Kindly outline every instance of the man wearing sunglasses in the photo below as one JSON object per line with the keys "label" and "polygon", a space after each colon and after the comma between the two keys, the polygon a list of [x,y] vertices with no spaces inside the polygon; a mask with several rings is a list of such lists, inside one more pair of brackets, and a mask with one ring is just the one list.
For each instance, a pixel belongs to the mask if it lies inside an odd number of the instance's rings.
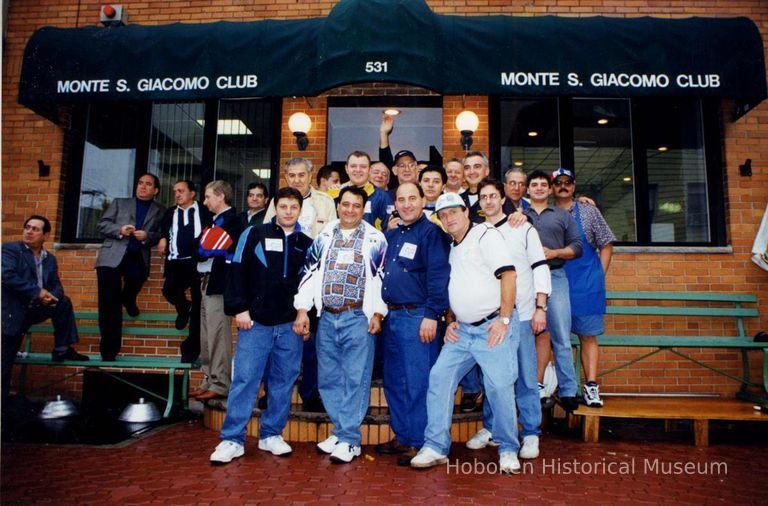
{"label": "man wearing sunglasses", "polygon": [[597,381],[598,357],[598,345],[596,337],[604,332],[604,315],[606,307],[606,297],[605,278],[611,259],[615,237],[599,210],[594,206],[582,205],[573,198],[576,187],[574,171],[560,168],[553,172],[553,180],[555,203],[558,208],[568,211],[576,222],[583,247],[583,255],[579,258],[566,262],[564,269],[569,282],[572,320],[571,331],[580,337],[581,345],[581,359],[587,380],[582,389],[582,395],[586,405],[592,407],[602,407],[603,403],[600,397]]}

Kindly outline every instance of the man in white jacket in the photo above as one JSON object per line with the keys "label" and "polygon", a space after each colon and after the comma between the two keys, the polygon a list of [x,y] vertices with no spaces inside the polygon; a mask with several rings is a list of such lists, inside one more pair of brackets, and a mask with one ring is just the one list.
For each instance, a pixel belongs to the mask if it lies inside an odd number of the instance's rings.
{"label": "man in white jacket", "polygon": [[360,426],[368,408],[375,341],[374,334],[381,332],[381,322],[388,309],[381,296],[383,269],[387,242],[383,234],[363,220],[367,196],[365,190],[352,186],[342,188],[339,196],[338,213],[339,219],[328,224],[314,240],[307,258],[306,272],[294,301],[294,305],[298,312],[294,327],[296,333],[302,335],[309,333],[309,311],[314,305],[320,315],[317,342],[318,374],[320,395],[334,427],[330,437],[316,446],[319,450],[330,455],[331,462],[348,463],[361,454]]}

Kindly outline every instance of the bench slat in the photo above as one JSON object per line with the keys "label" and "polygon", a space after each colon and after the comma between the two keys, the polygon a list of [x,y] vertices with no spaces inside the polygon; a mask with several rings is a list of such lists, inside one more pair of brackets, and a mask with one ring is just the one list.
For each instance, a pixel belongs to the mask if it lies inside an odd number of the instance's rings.
{"label": "bench slat", "polygon": [[151,369],[153,368],[186,370],[197,369],[196,365],[191,363],[181,362],[179,357],[152,357],[120,355],[116,361],[112,362],[103,361],[99,355],[86,355],[91,359],[88,361],[67,361],[59,362],[53,361],[50,354],[42,353],[30,353],[25,357],[18,356],[16,360],[16,364],[39,365],[51,365],[93,367],[132,368],[138,368]]}
{"label": "bench slat", "polygon": [[757,309],[749,308],[717,308],[695,307],[673,306],[621,306],[611,305],[606,307],[606,314],[637,315],[680,316],[736,317],[757,317],[759,314]]}
{"label": "bench slat", "polygon": [[[754,342],[751,338],[733,337],[695,336],[658,336],[636,335],[602,335],[597,337],[599,346],[656,347],[682,347],[705,348],[739,348],[768,349],[768,342]],[[571,339],[572,344],[579,344],[579,338],[574,336]]]}
{"label": "bench slat", "polygon": [[665,292],[643,291],[608,291],[607,296],[608,300],[615,299],[658,300],[704,301],[741,302],[752,303],[757,302],[757,296],[753,294],[712,293],[706,292]]}
{"label": "bench slat", "polygon": [[[186,337],[187,333],[186,329],[178,330],[174,328],[160,327],[123,327],[122,333],[124,337],[133,335],[138,336],[171,336]],[[100,329],[96,326],[78,326],[78,333],[85,335],[100,335]],[[53,333],[53,325],[34,325],[29,330],[30,333]]]}

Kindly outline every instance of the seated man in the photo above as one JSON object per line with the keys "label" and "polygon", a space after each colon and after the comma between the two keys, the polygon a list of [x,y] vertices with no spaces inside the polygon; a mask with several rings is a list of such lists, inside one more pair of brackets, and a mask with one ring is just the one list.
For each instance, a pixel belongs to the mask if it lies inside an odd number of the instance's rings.
{"label": "seated man", "polygon": [[9,391],[12,368],[24,335],[31,325],[51,318],[54,328],[54,348],[51,355],[54,361],[74,360],[87,361],[89,357],[77,353],[71,346],[79,340],[72,304],[66,296],[59,278],[55,256],[42,247],[49,237],[51,225],[47,218],[39,215],[33,215],[25,221],[22,240],[4,243],[2,249],[2,394],[4,406]]}
{"label": "seated man", "polygon": [[521,468],[517,455],[520,445],[518,439],[514,387],[518,372],[517,353],[519,334],[518,314],[515,310],[516,276],[512,255],[500,231],[488,223],[472,224],[465,201],[456,193],[446,193],[439,198],[436,207],[438,216],[453,239],[449,260],[451,271],[448,289],[450,307],[456,318],[447,328],[444,347],[430,372],[427,405],[428,420],[422,450],[410,461],[413,468],[424,468],[446,463],[451,443],[451,427],[454,393],[461,378],[477,363],[480,367],[484,378],[487,400],[493,413],[493,439],[499,443],[500,471],[506,473],[518,473]]}

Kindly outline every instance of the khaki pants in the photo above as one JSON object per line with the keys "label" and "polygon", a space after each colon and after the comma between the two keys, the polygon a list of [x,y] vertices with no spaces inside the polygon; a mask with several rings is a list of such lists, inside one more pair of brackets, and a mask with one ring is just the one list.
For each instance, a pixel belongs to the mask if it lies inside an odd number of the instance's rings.
{"label": "khaki pants", "polygon": [[232,336],[229,316],[225,316],[223,295],[205,295],[203,292],[201,304],[200,330],[201,348],[200,358],[202,366],[201,370],[206,375],[201,387],[219,394],[227,396],[231,381],[231,350]]}

